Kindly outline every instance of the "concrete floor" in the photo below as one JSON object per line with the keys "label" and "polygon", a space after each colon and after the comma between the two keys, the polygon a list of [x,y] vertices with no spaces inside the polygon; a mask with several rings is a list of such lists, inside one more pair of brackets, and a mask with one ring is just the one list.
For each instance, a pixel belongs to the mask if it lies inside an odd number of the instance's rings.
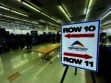
{"label": "concrete floor", "polygon": [[[0,83],[60,83],[61,78],[63,74],[65,68],[61,63],[60,65],[60,60],[58,56],[60,56],[59,53],[60,52],[55,51],[54,56],[51,60],[53,61],[52,65],[51,63],[46,61],[47,62],[42,62],[39,53],[38,53],[34,51],[33,50],[40,47],[40,44],[39,46],[33,47],[32,52],[28,52],[27,54],[26,50],[17,50],[11,51],[7,53],[1,54],[0,57]],[[92,82],[89,72],[81,69],[78,69],[77,75],[75,77],[74,73],[74,69],[73,67],[69,67],[69,69],[67,73],[67,76],[65,78],[64,83],[92,83]],[[97,77],[96,76],[97,83],[102,83],[103,81]],[[9,78],[13,75],[14,77],[12,81],[11,82]],[[17,71],[17,74],[14,75],[14,73],[16,73]],[[45,46],[44,44],[43,46]]]}

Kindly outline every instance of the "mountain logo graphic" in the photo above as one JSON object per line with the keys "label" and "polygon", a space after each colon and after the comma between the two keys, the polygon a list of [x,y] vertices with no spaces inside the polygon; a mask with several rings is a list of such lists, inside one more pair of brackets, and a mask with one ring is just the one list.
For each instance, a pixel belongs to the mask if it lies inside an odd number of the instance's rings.
{"label": "mountain logo graphic", "polygon": [[79,51],[84,51],[88,50],[81,42],[77,41],[73,42],[75,43],[71,43],[73,44],[69,47],[68,47],[71,51],[73,49]]}

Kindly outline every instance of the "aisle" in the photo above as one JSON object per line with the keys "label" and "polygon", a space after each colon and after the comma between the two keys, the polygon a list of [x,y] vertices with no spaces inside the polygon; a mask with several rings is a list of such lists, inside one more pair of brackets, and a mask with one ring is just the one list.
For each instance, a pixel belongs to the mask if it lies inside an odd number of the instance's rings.
{"label": "aisle", "polygon": [[[38,53],[34,52],[35,51],[29,52],[27,53],[26,51],[22,50],[15,50],[17,51],[12,51],[8,53],[6,53],[0,56],[0,79],[1,83],[60,83],[60,80],[63,73],[64,69],[63,65],[60,62],[60,58],[58,58],[59,54],[59,52],[54,53],[54,57],[51,59],[52,63],[48,62],[49,61],[43,62],[42,63],[40,56],[39,57]],[[86,83],[85,80],[85,72],[82,70],[78,69],[78,73],[76,77],[74,74],[74,68],[70,67],[69,69],[66,77],[64,83]],[[9,82],[10,78],[9,80],[9,77],[15,74],[14,80],[11,81],[13,82]],[[40,47],[38,46],[37,46],[32,49],[34,49]]]}

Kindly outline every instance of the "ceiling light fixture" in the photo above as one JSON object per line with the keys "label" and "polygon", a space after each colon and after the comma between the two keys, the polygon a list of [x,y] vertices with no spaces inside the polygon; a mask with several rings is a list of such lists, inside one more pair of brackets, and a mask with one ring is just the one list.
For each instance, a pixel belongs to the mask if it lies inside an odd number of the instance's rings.
{"label": "ceiling light fixture", "polygon": [[59,25],[54,24],[50,22],[47,23],[52,26],[59,27]]}
{"label": "ceiling light fixture", "polygon": [[71,21],[70,17],[68,15],[65,11],[62,6],[58,5],[60,6],[57,6],[59,10],[63,13],[68,20],[69,21]]}
{"label": "ceiling light fixture", "polygon": [[109,20],[107,21],[103,23],[102,22],[102,26],[109,24],[111,24],[111,21]]}
{"label": "ceiling light fixture", "polygon": [[12,8],[3,7],[5,6],[0,6],[0,10],[1,9],[14,13],[27,17],[28,17],[28,15],[21,13],[11,9]]}
{"label": "ceiling light fixture", "polygon": [[83,14],[86,14],[87,10],[87,8],[84,8]]}
{"label": "ceiling light fixture", "polygon": [[33,21],[27,21],[29,20],[21,19],[16,17],[8,16],[10,15],[0,14],[0,16],[1,16],[12,19],[17,20],[23,21],[28,23],[32,23],[37,25],[39,24],[35,21],[31,22]]}
{"label": "ceiling light fixture", "polygon": [[86,12],[85,22],[87,19],[88,21],[89,13],[90,13],[93,2],[93,0],[89,0],[88,7],[83,10],[85,11],[85,9],[87,9]]}
{"label": "ceiling light fixture", "polygon": [[39,10],[33,7],[25,2],[21,2],[24,3],[22,4],[28,7],[37,12],[41,12]]}
{"label": "ceiling light fixture", "polygon": [[43,12],[39,9],[36,8],[31,5],[27,4],[29,3],[23,2],[22,1],[23,5],[25,5],[26,6],[39,13],[52,20],[56,22],[57,23],[56,19],[53,18]]}
{"label": "ceiling light fixture", "polygon": [[12,12],[23,16],[28,17],[28,15],[18,12],[14,10],[9,10]]}
{"label": "ceiling light fixture", "polygon": [[89,0],[86,0],[85,3],[85,7],[83,11],[83,13],[85,16],[87,12],[88,4]]}
{"label": "ceiling light fixture", "polygon": [[104,13],[99,17],[100,19],[101,20],[105,19],[107,16],[111,14],[111,8],[109,8],[109,9],[104,12],[106,13]]}
{"label": "ceiling light fixture", "polygon": [[66,4],[61,4],[64,9],[68,15],[70,18],[71,16],[71,15],[65,5]]}
{"label": "ceiling light fixture", "polygon": [[21,2],[21,0],[16,0],[19,2]]}
{"label": "ceiling light fixture", "polygon": [[0,9],[3,9],[9,11],[11,9],[1,6],[0,4]]}

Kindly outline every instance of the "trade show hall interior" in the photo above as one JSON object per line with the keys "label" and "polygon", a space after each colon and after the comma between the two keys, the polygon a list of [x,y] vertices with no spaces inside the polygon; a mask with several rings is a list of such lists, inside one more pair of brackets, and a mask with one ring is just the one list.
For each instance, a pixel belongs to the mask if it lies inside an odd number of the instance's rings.
{"label": "trade show hall interior", "polygon": [[[111,0],[0,0],[0,83],[111,83],[111,28]],[[83,68],[79,68],[66,65],[62,64],[61,58],[62,54],[63,53],[61,53],[64,47],[62,47],[62,34],[62,26],[65,25],[69,24],[85,22],[90,21],[94,21],[96,20],[100,20],[100,30],[98,33],[98,52],[97,65],[98,71],[91,71],[91,69],[87,70]],[[84,47],[80,42],[76,41],[76,43],[77,43],[83,47]],[[93,49],[92,50],[92,51],[96,49],[97,48]],[[90,43],[88,46],[90,47]]]}

